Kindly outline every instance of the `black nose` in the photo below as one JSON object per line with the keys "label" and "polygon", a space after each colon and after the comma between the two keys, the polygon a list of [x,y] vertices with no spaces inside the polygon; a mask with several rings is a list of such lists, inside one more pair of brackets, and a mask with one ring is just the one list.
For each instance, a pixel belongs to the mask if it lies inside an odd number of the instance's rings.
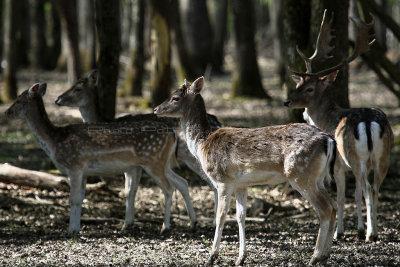
{"label": "black nose", "polygon": [[153,112],[156,113],[157,113],[158,108],[156,108],[158,107],[154,108]]}
{"label": "black nose", "polygon": [[285,100],[283,104],[285,105],[283,106],[289,107],[291,102],[290,100]]}
{"label": "black nose", "polygon": [[61,100],[58,96],[55,100],[55,104],[60,105]]}

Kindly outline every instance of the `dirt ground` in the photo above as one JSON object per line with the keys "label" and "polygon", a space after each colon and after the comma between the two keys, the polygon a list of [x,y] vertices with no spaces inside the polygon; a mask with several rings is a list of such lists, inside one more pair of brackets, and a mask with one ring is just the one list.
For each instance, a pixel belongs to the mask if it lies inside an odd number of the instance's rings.
{"label": "dirt ground", "polygon": [[[159,234],[162,224],[164,202],[161,191],[145,175],[136,197],[136,217],[135,226],[125,232],[121,231],[125,208],[123,189],[123,177],[105,178],[110,182],[107,187],[87,193],[83,206],[81,231],[79,236],[73,237],[67,235],[69,213],[68,192],[32,188],[0,183],[0,266],[7,266],[85,266],[89,265],[104,266],[201,266],[206,262],[214,233],[213,220],[214,195],[206,184],[182,166],[177,172],[188,180],[194,207],[199,220],[197,227],[193,232],[189,227],[189,222],[182,197],[178,193],[174,194],[171,231],[164,235]],[[349,175],[345,211],[345,235],[343,239],[334,241],[328,266],[400,266],[400,203],[399,160],[400,111],[397,100],[380,84],[372,73],[360,70],[351,72],[351,102],[353,106],[370,106],[382,108],[388,115],[396,136],[396,146],[393,151],[390,170],[380,192],[380,205],[378,210],[379,240],[373,243],[367,243],[357,238],[356,226],[357,222],[354,199],[354,179]],[[283,187],[256,186],[249,189],[248,216],[246,223],[246,235],[248,254],[245,264],[249,266],[302,266],[307,264],[312,255],[318,228],[318,219],[309,204],[295,192],[283,195]],[[272,74],[273,62],[267,59],[261,59],[264,86],[275,99],[271,101],[248,99],[229,99],[230,75],[214,77],[207,84],[203,94],[205,98],[209,113],[216,114],[225,125],[260,126],[287,122],[287,110],[282,106],[283,94],[277,83],[277,77]],[[50,171],[56,169],[39,146],[23,121],[7,121],[3,114],[8,105],[0,105],[0,163],[7,162],[26,169]],[[68,87],[65,74],[24,71],[18,75],[21,92],[34,82],[48,82],[45,104],[52,121],[58,125],[73,122],[79,122],[78,110],[54,106],[53,99]],[[230,215],[223,233],[220,256],[216,262],[218,266],[234,265],[238,250],[238,229],[234,215],[236,210],[232,202]],[[118,114],[151,112],[151,109],[139,109],[139,100],[132,98],[118,98]],[[334,184],[330,192],[335,196]]]}

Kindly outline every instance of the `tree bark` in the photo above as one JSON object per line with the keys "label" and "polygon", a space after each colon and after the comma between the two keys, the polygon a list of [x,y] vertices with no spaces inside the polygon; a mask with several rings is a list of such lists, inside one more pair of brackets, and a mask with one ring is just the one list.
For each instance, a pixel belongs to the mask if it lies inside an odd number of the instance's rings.
{"label": "tree bark", "polygon": [[6,163],[7,164],[0,164],[0,181],[6,183],[11,183],[19,185],[27,186],[44,189],[55,190],[69,191],[69,182],[67,178],[61,176],[57,176],[43,172],[35,171],[28,170],[16,167]]}
{"label": "tree bark", "polygon": [[228,7],[228,0],[217,0],[213,2],[215,2],[216,8],[215,6],[214,23],[214,36],[213,59],[213,71],[217,73],[222,73],[223,71],[225,45],[227,34],[227,29]]}
{"label": "tree bark", "polygon": [[152,42],[151,41],[152,53],[152,60],[151,77],[152,105],[156,106],[163,102],[169,95],[171,84],[171,41],[169,32],[170,26],[169,7],[169,3],[165,1],[152,0],[148,0],[149,7],[151,8],[152,18],[151,22],[152,30],[151,36]]}
{"label": "tree bark", "polygon": [[2,102],[10,102],[16,99],[17,93],[17,80],[16,78],[18,62],[17,61],[17,38],[19,25],[20,21],[19,14],[20,7],[21,2],[13,0],[6,0],[6,11],[7,17],[5,21],[5,52],[4,50],[5,58],[5,62],[6,66],[4,70],[4,85],[3,89],[1,93],[1,98]]}
{"label": "tree bark", "polygon": [[30,38],[31,40],[30,31],[30,23],[31,23],[29,11],[29,5],[28,0],[18,0],[19,4],[19,15],[18,13],[19,18],[17,39],[17,43],[16,44],[18,53],[17,54],[18,67],[27,67],[29,64],[29,58],[28,53],[30,46]]}
{"label": "tree bark", "polygon": [[100,52],[98,62],[98,70],[99,74],[98,83],[98,97],[101,116],[106,120],[114,120],[115,112],[116,90],[118,81],[119,69],[119,57],[121,48],[120,31],[120,1],[97,0],[95,1],[96,21],[97,31],[99,40]]}
{"label": "tree bark", "polygon": [[[309,0],[285,0],[284,3],[284,41],[284,46],[285,56],[284,60],[287,67],[293,70],[299,70],[304,69],[304,63],[296,51],[296,44],[302,51],[309,52],[306,48],[309,40],[310,24],[310,10],[311,8]],[[288,95],[295,90],[295,84],[291,77],[292,73],[286,71],[284,88],[286,89],[286,94]],[[298,122],[303,121],[302,110],[296,109],[289,109],[289,121],[294,122]]]}
{"label": "tree bark", "polygon": [[[319,64],[315,64],[313,67],[313,71],[321,70],[340,63],[343,59],[348,57],[349,44],[348,37],[348,20],[349,0],[312,0],[311,42],[310,43],[314,45],[316,41],[323,15],[324,9],[328,10],[327,15],[331,16],[332,11],[334,16],[331,28],[335,30],[334,35],[337,37],[332,41],[335,48],[332,52],[333,58]],[[347,108],[350,106],[348,94],[348,84],[349,80],[348,69],[347,65],[340,70],[334,83],[328,87],[336,103],[343,108]]]}
{"label": "tree bark", "polygon": [[47,52],[48,46],[47,48],[46,33],[46,20],[44,6],[45,2],[46,1],[42,0],[31,1],[32,9],[32,34],[34,38],[32,38],[32,64],[35,69],[46,69],[46,62],[48,57]]}
{"label": "tree bark", "polygon": [[274,59],[276,63],[276,71],[280,78],[280,84],[283,85],[285,81],[285,77],[286,73],[285,63],[284,59],[285,55],[284,44],[285,46],[284,35],[283,17],[284,15],[284,1],[279,1],[273,0],[275,1],[271,1],[270,9],[270,20],[271,18],[270,28],[273,38],[273,51]]}
{"label": "tree bark", "polygon": [[125,94],[135,96],[142,96],[142,87],[144,71],[144,65],[145,61],[144,54],[144,36],[145,14],[145,0],[138,0],[137,3],[136,16],[137,20],[135,28],[135,45],[132,50],[131,57],[131,65],[128,72],[125,82],[124,88]]}
{"label": "tree bark", "polygon": [[206,69],[208,64],[212,63],[212,54],[211,52],[213,48],[213,36],[207,8],[207,1],[201,0],[188,0],[183,2],[184,18],[184,26],[185,37],[187,41],[189,56],[196,66],[196,67],[200,69],[200,73],[204,73]]}
{"label": "tree bark", "polygon": [[68,77],[69,83],[71,84],[77,81],[80,77],[82,73],[81,61],[80,57],[79,46],[79,36],[78,25],[77,8],[77,4],[76,0],[72,0],[64,1],[53,0],[52,2],[59,12],[61,19],[62,25],[67,35],[67,42],[69,55],[67,59]]}
{"label": "tree bark", "polygon": [[264,89],[262,83],[257,61],[257,57],[254,38],[255,31],[254,12],[253,2],[251,1],[231,0],[231,5],[233,14],[233,18],[235,41],[235,65],[233,77],[232,96],[244,96],[257,97],[270,98]]}
{"label": "tree bark", "polygon": [[96,51],[97,45],[96,34],[95,21],[94,0],[80,0],[79,5],[79,11],[80,17],[79,21],[80,27],[80,36],[83,36],[80,40],[81,44],[81,49],[83,57],[83,67],[86,72],[96,68]]}
{"label": "tree bark", "polygon": [[176,71],[179,81],[183,81],[185,79],[194,80],[200,76],[201,74],[200,68],[197,68],[194,63],[189,54],[187,46],[186,39],[183,34],[182,27],[182,23],[179,4],[179,0],[170,0],[171,14],[171,26],[172,30],[173,52],[177,55],[178,59],[178,66],[176,67]]}

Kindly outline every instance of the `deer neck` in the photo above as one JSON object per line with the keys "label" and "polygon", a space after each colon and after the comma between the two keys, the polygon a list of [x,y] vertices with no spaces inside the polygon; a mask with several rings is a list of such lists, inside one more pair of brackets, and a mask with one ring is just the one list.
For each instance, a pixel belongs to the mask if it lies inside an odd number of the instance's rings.
{"label": "deer neck", "polygon": [[183,130],[188,147],[190,152],[194,155],[199,158],[200,152],[198,148],[208,137],[212,131],[209,123],[207,119],[207,115],[205,106],[203,98],[198,94],[194,96],[194,101],[184,107],[184,114],[181,120],[181,129]]}
{"label": "deer neck", "polygon": [[25,118],[30,129],[35,136],[41,148],[51,157],[56,147],[56,142],[55,137],[57,134],[58,127],[54,126],[50,121],[47,113],[44,106],[43,101],[41,97],[36,97],[31,104],[30,109],[25,113]]}
{"label": "deer neck", "polygon": [[82,107],[78,107],[80,112],[84,123],[92,123],[103,122],[103,121],[99,114],[98,108],[95,103],[89,102],[89,103]]}
{"label": "deer neck", "polygon": [[329,94],[325,89],[324,93],[317,97],[313,100],[310,107],[306,108],[303,114],[303,117],[309,124],[314,125],[327,132],[331,134],[334,134],[335,129],[337,125],[340,114],[342,110],[338,105],[334,102],[332,94]]}

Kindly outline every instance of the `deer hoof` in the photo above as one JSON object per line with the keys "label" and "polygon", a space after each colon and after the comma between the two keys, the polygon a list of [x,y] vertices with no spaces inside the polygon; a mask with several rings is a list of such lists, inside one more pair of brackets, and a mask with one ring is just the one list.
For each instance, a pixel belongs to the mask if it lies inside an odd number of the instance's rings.
{"label": "deer hoof", "polygon": [[329,255],[323,255],[321,256],[317,256],[319,257],[313,256],[314,257],[310,260],[309,265],[314,265],[318,263],[320,263],[324,265],[327,261],[329,257]]}
{"label": "deer hoof", "polygon": [[213,266],[213,264],[218,255],[217,253],[214,253],[210,255],[207,261],[206,266]]}
{"label": "deer hoof", "polygon": [[378,240],[378,236],[376,235],[370,234],[372,235],[368,235],[366,238],[366,242],[376,242]]}
{"label": "deer hoof", "polygon": [[360,240],[364,240],[365,238],[365,230],[363,229],[359,229],[357,233],[358,239]]}
{"label": "deer hoof", "polygon": [[243,266],[246,258],[247,253],[246,255],[246,253],[242,256],[238,257],[238,258],[235,263],[236,266]]}

